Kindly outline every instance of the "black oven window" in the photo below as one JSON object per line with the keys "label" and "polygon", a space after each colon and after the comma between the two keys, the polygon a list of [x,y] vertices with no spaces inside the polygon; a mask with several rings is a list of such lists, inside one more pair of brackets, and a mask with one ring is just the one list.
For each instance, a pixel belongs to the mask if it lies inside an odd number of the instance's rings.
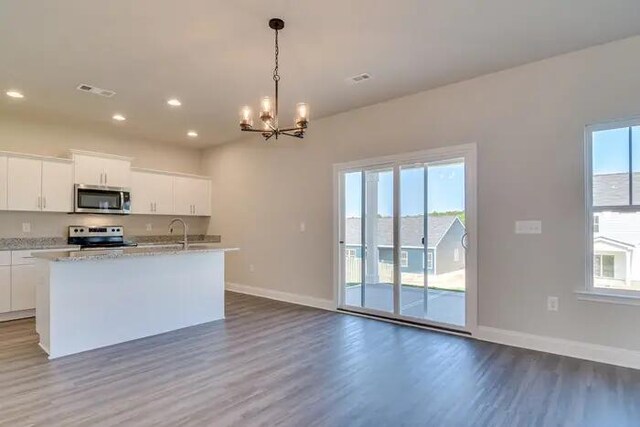
{"label": "black oven window", "polygon": [[110,209],[117,210],[121,209],[120,202],[120,193],[114,192],[108,192],[97,190],[79,190],[78,195],[79,202],[78,204],[80,208],[91,209]]}

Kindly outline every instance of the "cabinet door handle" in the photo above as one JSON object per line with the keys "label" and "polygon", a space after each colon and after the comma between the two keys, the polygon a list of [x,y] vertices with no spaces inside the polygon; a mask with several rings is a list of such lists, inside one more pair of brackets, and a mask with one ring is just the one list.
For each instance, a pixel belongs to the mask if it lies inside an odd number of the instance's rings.
{"label": "cabinet door handle", "polygon": [[154,202],[154,212],[157,212],[157,202]]}
{"label": "cabinet door handle", "polygon": [[37,200],[37,206],[39,210],[41,207],[41,197],[39,196]]}
{"label": "cabinet door handle", "polygon": [[105,184],[108,184],[108,175],[105,171]]}
{"label": "cabinet door handle", "polygon": [[153,212],[153,204],[154,203],[150,202],[150,212]]}
{"label": "cabinet door handle", "polygon": [[103,173],[100,173],[100,184],[103,184]]}
{"label": "cabinet door handle", "polygon": [[46,209],[46,197],[47,196],[43,197],[43,208]]}

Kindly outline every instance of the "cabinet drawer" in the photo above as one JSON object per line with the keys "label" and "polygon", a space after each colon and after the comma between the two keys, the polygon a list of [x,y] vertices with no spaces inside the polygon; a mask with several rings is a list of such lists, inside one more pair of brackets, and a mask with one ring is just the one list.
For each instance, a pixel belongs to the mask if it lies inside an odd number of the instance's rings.
{"label": "cabinet drawer", "polygon": [[18,251],[11,251],[11,265],[23,265],[34,264],[35,260],[32,255],[33,250],[22,250]]}
{"label": "cabinet drawer", "polygon": [[12,260],[11,255],[11,251],[0,251],[0,266],[6,266],[10,265]]}

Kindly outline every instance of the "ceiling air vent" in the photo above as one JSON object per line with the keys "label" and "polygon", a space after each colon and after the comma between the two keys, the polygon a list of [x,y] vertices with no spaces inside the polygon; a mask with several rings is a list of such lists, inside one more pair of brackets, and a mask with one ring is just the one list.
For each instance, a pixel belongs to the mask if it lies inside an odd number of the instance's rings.
{"label": "ceiling air vent", "polygon": [[358,84],[356,83],[361,83],[365,81],[369,80],[373,77],[370,74],[366,73],[362,73],[351,77],[347,79],[348,82]]}
{"label": "ceiling air vent", "polygon": [[103,89],[93,86],[86,84],[81,84],[76,88],[81,91],[86,92],[105,97],[111,97],[115,95],[115,92],[110,90]]}

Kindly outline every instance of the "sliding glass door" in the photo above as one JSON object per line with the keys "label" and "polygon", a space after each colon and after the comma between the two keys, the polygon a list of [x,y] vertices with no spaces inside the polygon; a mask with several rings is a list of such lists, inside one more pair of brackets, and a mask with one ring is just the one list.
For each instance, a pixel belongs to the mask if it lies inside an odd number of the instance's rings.
{"label": "sliding glass door", "polygon": [[469,256],[469,214],[468,197],[476,195],[467,187],[475,185],[468,173],[470,161],[475,161],[475,147],[468,152],[431,155],[428,151],[416,154],[415,158],[399,159],[390,164],[376,164],[375,160],[356,168],[337,169],[339,187],[339,234],[338,251],[340,255],[339,306],[344,309],[460,330],[470,330],[476,322],[469,315],[475,316],[475,291],[469,299],[469,278],[475,279],[475,273],[470,276],[467,270],[467,260]]}

